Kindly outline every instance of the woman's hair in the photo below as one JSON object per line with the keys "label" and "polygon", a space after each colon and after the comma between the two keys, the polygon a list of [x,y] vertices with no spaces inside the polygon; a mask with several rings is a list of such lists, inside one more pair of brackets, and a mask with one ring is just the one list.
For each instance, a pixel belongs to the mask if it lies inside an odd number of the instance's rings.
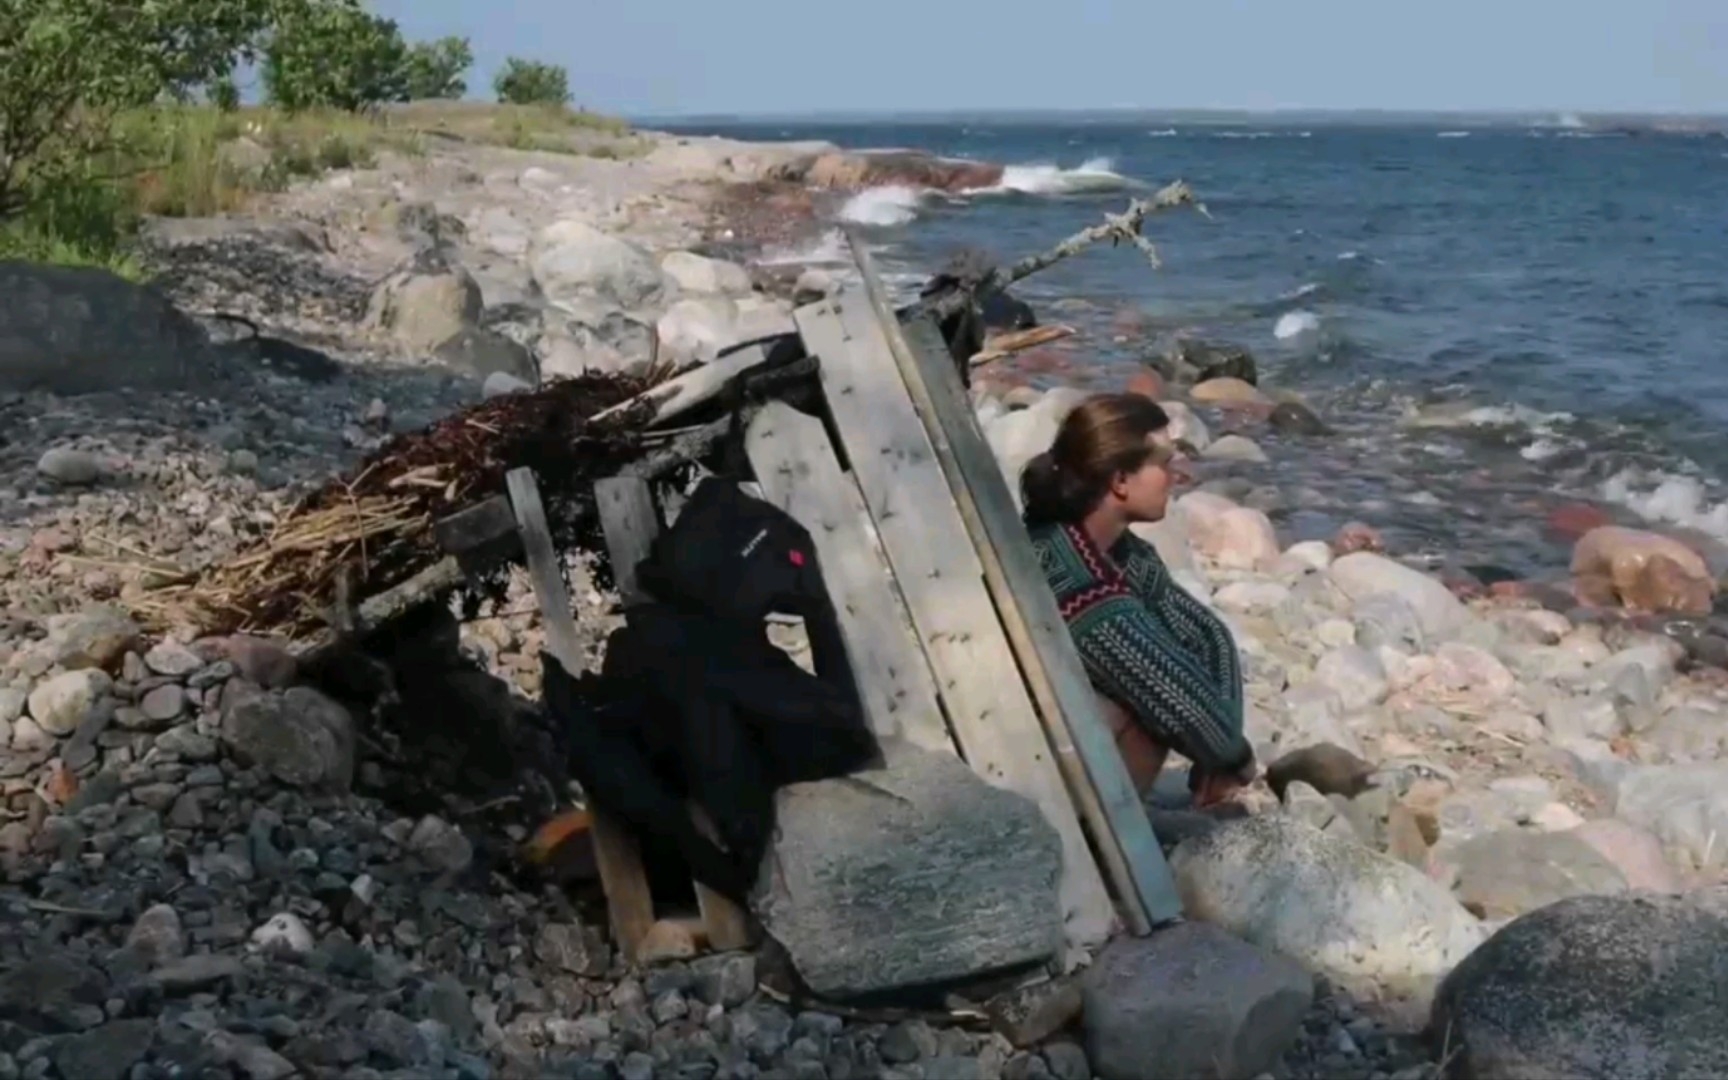
{"label": "woman's hair", "polygon": [[1079,404],[1063,419],[1051,448],[1031,458],[1019,478],[1026,523],[1076,523],[1097,507],[1118,474],[1138,471],[1153,454],[1147,437],[1168,427],[1169,417],[1159,405],[1136,393],[1094,395]]}

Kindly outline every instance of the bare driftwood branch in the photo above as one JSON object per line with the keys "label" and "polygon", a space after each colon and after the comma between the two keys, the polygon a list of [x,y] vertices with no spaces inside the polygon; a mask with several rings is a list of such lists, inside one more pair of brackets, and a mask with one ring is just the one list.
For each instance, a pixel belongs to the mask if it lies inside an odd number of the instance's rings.
{"label": "bare driftwood branch", "polygon": [[1125,212],[1105,215],[1105,221],[1072,235],[1046,251],[1024,257],[1005,270],[993,270],[970,289],[944,290],[915,305],[909,315],[934,314],[939,320],[947,318],[988,295],[1002,291],[1025,278],[1102,241],[1109,240],[1113,247],[1125,241],[1139,249],[1155,270],[1161,265],[1155,245],[1141,233],[1145,219],[1154,213],[1183,206],[1191,206],[1206,215],[1205,206],[1197,201],[1192,190],[1185,181],[1177,180],[1147,198],[1132,200]]}

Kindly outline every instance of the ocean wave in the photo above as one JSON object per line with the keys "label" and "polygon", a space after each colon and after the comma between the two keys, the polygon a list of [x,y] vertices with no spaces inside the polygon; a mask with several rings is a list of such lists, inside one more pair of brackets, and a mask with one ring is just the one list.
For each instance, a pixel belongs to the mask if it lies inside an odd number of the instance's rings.
{"label": "ocean wave", "polygon": [[889,227],[907,224],[916,218],[920,206],[931,193],[908,185],[890,185],[865,189],[852,196],[841,208],[838,215],[841,220],[860,225]]}
{"label": "ocean wave", "polygon": [[1293,339],[1320,330],[1320,319],[1315,313],[1302,309],[1283,313],[1274,324],[1273,336],[1281,341]]}
{"label": "ocean wave", "polygon": [[1312,132],[1307,130],[1297,131],[1241,131],[1227,130],[1211,132],[1209,137],[1223,139],[1245,139],[1252,140],[1282,138],[1290,138],[1304,139],[1312,137]]}
{"label": "ocean wave", "polygon": [[1436,137],[1443,139],[1451,139],[1466,138],[1470,136],[1472,132],[1465,130],[1451,130],[1438,132]]}
{"label": "ocean wave", "polygon": [[1710,502],[1709,492],[1703,483],[1695,477],[1658,471],[1649,473],[1639,469],[1624,469],[1603,482],[1600,492],[1604,499],[1625,506],[1651,522],[1664,522],[1694,528],[1721,539],[1728,539],[1728,501]]}
{"label": "ocean wave", "polygon": [[1001,180],[995,185],[964,192],[969,195],[1019,194],[1023,195],[1052,196],[1103,193],[1143,186],[1138,182],[1115,171],[1113,161],[1105,157],[1095,157],[1070,170],[1048,163],[1010,165],[1005,168]]}
{"label": "ocean wave", "polygon": [[1179,136],[1179,131],[1173,127],[1165,129],[1148,131],[1147,136],[1153,138],[1168,138]]}

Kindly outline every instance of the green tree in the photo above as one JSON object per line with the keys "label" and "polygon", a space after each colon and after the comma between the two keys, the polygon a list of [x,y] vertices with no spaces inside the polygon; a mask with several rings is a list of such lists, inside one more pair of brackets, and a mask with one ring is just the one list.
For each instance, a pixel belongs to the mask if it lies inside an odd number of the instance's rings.
{"label": "green tree", "polygon": [[73,175],[89,177],[92,160],[112,146],[114,118],[119,111],[147,104],[165,95],[182,96],[231,72],[238,61],[255,56],[261,38],[283,6],[303,0],[0,0],[0,221],[12,217],[28,203],[30,191],[45,191]]}
{"label": "green tree", "polygon": [[408,100],[408,49],[395,22],[366,12],[356,0],[313,0],[283,14],[265,46],[263,73],[269,101],[291,111],[323,107],[356,111],[382,103]]}
{"label": "green tree", "polygon": [[494,79],[494,89],[499,102],[515,104],[565,105],[571,98],[567,70],[561,66],[511,57]]}
{"label": "green tree", "polygon": [[466,93],[467,85],[463,75],[474,62],[469,38],[452,36],[429,42],[417,43],[408,48],[406,59],[407,96],[413,100],[444,99],[459,99]]}

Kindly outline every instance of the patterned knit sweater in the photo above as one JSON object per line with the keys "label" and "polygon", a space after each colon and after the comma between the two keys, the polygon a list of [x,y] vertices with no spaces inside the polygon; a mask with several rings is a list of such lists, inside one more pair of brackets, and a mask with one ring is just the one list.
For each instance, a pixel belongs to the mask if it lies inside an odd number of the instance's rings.
{"label": "patterned knit sweater", "polygon": [[1030,528],[1035,551],[1095,689],[1130,712],[1155,740],[1180,752],[1205,772],[1232,771],[1246,763],[1251,752],[1243,734],[1242,676],[1236,645],[1223,622],[1174,582],[1153,546],[1127,532],[1108,554],[1101,552],[1082,527],[1043,523]]}

